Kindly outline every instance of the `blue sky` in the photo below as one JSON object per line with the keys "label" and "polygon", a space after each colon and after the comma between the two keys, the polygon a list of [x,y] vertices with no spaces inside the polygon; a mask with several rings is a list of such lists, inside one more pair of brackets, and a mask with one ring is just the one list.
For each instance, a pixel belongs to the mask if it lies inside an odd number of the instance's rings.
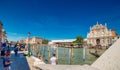
{"label": "blue sky", "polygon": [[95,25],[97,21],[102,24],[105,24],[105,21],[108,25],[108,28],[111,29],[116,29],[119,35],[120,33],[120,1],[118,0],[0,0],[0,19],[3,23],[3,28],[7,31],[7,35],[8,39],[12,40],[16,40],[23,39],[27,37],[27,32],[31,31],[31,36],[40,36],[47,39],[72,39],[79,35],[82,35],[85,39],[86,37],[86,36],[89,31],[89,27]]}

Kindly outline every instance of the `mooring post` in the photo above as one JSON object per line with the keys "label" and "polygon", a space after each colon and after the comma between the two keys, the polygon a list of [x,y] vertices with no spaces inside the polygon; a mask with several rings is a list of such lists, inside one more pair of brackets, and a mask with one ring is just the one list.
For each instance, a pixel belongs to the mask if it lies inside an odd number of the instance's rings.
{"label": "mooring post", "polygon": [[[48,46],[48,60],[51,60],[50,59],[50,46]],[[49,61],[49,62],[50,62],[51,61]]]}
{"label": "mooring post", "polygon": [[71,48],[69,48],[69,64],[71,64]]}
{"label": "mooring post", "polygon": [[72,45],[72,64],[74,64],[74,47]]}

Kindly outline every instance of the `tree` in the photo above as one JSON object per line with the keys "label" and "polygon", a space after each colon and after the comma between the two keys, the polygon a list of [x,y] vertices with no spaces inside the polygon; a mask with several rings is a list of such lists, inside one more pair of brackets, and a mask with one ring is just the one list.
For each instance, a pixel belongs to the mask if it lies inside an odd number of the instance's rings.
{"label": "tree", "polygon": [[42,42],[42,44],[48,44],[49,40],[45,39],[43,39]]}
{"label": "tree", "polygon": [[79,45],[82,45],[83,44],[83,40],[84,40],[82,36],[77,36],[75,41],[72,42]]}

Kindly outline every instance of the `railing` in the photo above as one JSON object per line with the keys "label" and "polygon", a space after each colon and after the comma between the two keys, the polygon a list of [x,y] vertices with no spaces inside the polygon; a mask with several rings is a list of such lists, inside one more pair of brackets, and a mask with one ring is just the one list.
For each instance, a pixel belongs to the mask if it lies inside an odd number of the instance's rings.
{"label": "railing", "polygon": [[43,58],[45,63],[49,63],[50,57],[52,57],[52,54],[55,53],[57,58],[58,58],[59,65],[60,64],[73,64],[71,65],[76,64],[92,64],[92,62],[94,62],[97,58],[92,55],[89,54],[89,50],[91,50],[87,47],[81,48],[73,48],[59,47],[51,46],[47,45],[33,44],[35,45],[31,45],[31,49],[32,55],[36,56],[41,55]]}

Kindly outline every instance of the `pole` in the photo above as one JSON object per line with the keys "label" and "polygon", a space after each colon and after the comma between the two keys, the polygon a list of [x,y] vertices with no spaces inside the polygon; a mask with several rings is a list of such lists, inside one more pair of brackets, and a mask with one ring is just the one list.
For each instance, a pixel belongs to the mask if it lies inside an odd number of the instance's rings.
{"label": "pole", "polygon": [[83,61],[85,61],[85,50],[86,44],[84,44],[83,48],[84,46],[83,51]]}
{"label": "pole", "polygon": [[44,57],[44,46],[42,46],[42,57]]}
{"label": "pole", "polygon": [[65,50],[65,45],[64,47],[64,52],[63,53],[65,58],[66,53]]}
{"label": "pole", "polygon": [[71,64],[71,48],[69,48],[69,64]]}
{"label": "pole", "polygon": [[[50,59],[50,46],[48,46],[48,60],[51,60]],[[51,61],[49,61],[49,62],[50,62]]]}
{"label": "pole", "polygon": [[28,57],[30,57],[30,42],[29,44],[30,40],[29,42],[30,35],[30,32],[28,32]]}
{"label": "pole", "polygon": [[58,44],[56,47],[56,57],[58,61],[59,64],[59,62],[58,51]]}
{"label": "pole", "polygon": [[72,45],[72,65],[74,62],[74,49]]}
{"label": "pole", "polygon": [[45,46],[43,46],[43,52],[42,55],[43,53],[43,58],[45,58]]}
{"label": "pole", "polygon": [[58,60],[58,46],[56,49],[56,56]]}
{"label": "pole", "polygon": [[5,30],[3,28],[2,33],[2,43],[5,43]]}

